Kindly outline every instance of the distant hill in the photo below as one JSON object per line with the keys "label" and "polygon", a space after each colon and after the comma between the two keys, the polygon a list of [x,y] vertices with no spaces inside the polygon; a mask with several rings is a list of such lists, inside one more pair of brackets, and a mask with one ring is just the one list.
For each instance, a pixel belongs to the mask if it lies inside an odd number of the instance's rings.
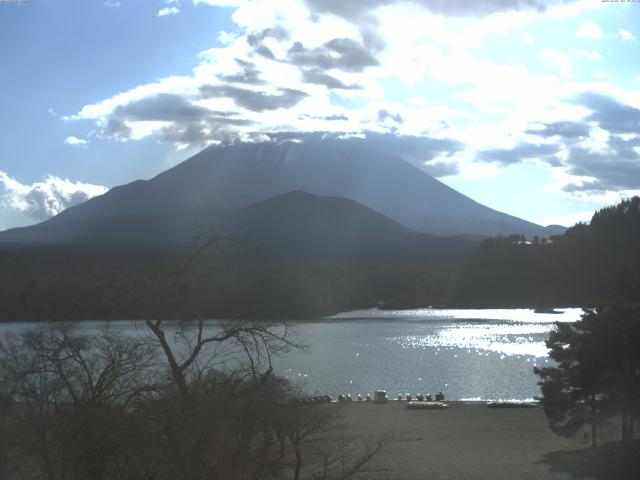
{"label": "distant hill", "polygon": [[146,247],[164,256],[170,248],[183,252],[193,240],[197,225],[204,233],[222,233],[235,238],[247,247],[242,258],[317,260],[374,259],[401,259],[414,260],[449,257],[459,259],[468,254],[477,246],[480,237],[443,237],[415,232],[384,216],[349,199],[321,196],[298,191],[290,192],[225,213],[213,209],[210,211],[203,207],[190,209],[182,214],[139,213],[95,216],[86,219],[68,218],[63,221],[49,221],[35,226],[7,231],[1,237],[11,242],[5,245],[9,250],[26,246],[64,249],[68,256],[71,248],[76,248],[79,258],[83,251],[130,254]]}
{"label": "distant hill", "polygon": [[580,223],[569,229],[564,235],[553,237],[551,242],[530,243],[516,237],[508,237],[485,239],[461,271],[452,294],[451,303],[460,306],[535,306],[590,305],[611,297],[622,297],[625,301],[640,302],[640,197],[634,197],[615,206],[602,209],[594,214],[589,225]]}
{"label": "distant hill", "polygon": [[417,233],[352,200],[335,197],[325,197],[298,191],[288,193],[245,207],[219,218],[216,223],[221,230],[233,233],[249,240],[253,244],[255,255],[266,258],[313,259],[335,260],[346,259],[395,259],[418,260],[437,257],[452,257],[459,259],[471,252],[479,242],[478,238],[443,237]]}
{"label": "distant hill", "polygon": [[[171,221],[164,221],[162,216],[141,213],[95,216],[89,221],[67,219],[9,232],[7,237],[28,235],[38,242],[5,244],[0,250],[0,281],[5,287],[0,293],[0,320],[32,319],[141,318],[153,312],[171,318],[196,315],[211,317],[293,317],[323,315],[351,309],[376,306],[419,306],[443,302],[462,261],[477,247],[480,238],[472,236],[444,237],[415,232],[350,199],[320,196],[297,191],[287,193],[225,213],[191,209],[189,219],[173,215]],[[208,231],[226,232],[247,246],[241,248],[237,242],[222,242],[223,253],[211,248],[202,254],[179,285],[172,284],[176,273],[194,249],[189,222],[196,222]]]}
{"label": "distant hill", "polygon": [[34,243],[99,241],[105,243],[125,240],[129,243],[155,241],[169,243],[183,240],[185,234],[190,235],[195,224],[206,224],[226,213],[293,191],[302,191],[316,195],[351,199],[406,227],[420,232],[442,235],[490,235],[521,233],[530,236],[547,236],[565,231],[562,227],[546,228],[488,208],[455,191],[399,157],[360,138],[347,139],[325,138],[309,135],[302,142],[276,141],[210,147],[188,160],[148,181],[137,181],[112,189],[103,195],[71,208],[51,219],[35,226],[0,233],[0,242]]}

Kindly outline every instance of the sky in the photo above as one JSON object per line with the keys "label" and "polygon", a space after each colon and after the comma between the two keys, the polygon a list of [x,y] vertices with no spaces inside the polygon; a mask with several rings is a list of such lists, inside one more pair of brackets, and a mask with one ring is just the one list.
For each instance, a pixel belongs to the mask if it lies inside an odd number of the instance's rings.
{"label": "sky", "polygon": [[33,224],[118,185],[155,176],[212,144],[233,141],[264,141],[266,134],[280,131],[321,132],[361,135],[371,132],[430,138],[439,150],[417,152],[412,163],[457,190],[490,207],[541,224],[570,224],[589,219],[594,210],[640,193],[640,21],[640,2],[589,0],[121,0],[0,0],[0,229]]}

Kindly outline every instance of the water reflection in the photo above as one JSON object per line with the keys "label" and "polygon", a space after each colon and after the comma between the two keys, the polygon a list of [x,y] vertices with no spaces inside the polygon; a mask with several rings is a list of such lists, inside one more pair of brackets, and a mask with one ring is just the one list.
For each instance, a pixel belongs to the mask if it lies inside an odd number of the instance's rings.
{"label": "water reflection", "polygon": [[547,324],[464,324],[449,325],[434,333],[389,337],[388,341],[407,347],[424,349],[428,347],[467,349],[468,353],[472,350],[479,354],[483,352],[494,352],[506,355],[530,355],[536,357],[547,357],[547,350],[544,342],[551,325]]}
{"label": "water reflection", "polygon": [[532,309],[446,309],[424,308],[422,309],[396,310],[387,310],[369,309],[344,312],[328,318],[335,319],[391,319],[424,321],[445,320],[500,320],[514,322],[551,323],[558,321],[565,322],[573,322],[579,320],[582,310],[578,308],[567,308],[555,309],[553,313],[538,313]]}
{"label": "water reflection", "polygon": [[[296,322],[297,340],[309,346],[307,351],[293,351],[275,361],[275,370],[309,392],[336,396],[340,393],[355,395],[384,387],[391,398],[400,393],[432,393],[443,390],[450,399],[474,398],[483,399],[531,399],[539,394],[537,379],[532,371],[533,365],[543,365],[549,362],[544,341],[555,321],[570,322],[580,319],[580,309],[562,309],[559,314],[537,313],[528,309],[454,310],[421,309],[397,311],[365,310],[345,313],[329,318]],[[132,335],[145,335],[147,330],[143,322],[112,322],[113,327],[120,328]],[[0,324],[0,333],[23,328],[31,328],[36,324]],[[90,334],[102,326],[104,322],[85,322],[80,327]],[[217,322],[211,321],[207,328],[216,329]]]}

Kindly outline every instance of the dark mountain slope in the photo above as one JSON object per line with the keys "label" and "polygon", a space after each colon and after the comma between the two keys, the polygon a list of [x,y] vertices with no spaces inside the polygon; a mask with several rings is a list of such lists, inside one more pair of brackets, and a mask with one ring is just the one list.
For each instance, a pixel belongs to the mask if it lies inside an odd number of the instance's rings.
{"label": "dark mountain slope", "polygon": [[379,212],[409,228],[423,232],[446,235],[468,234],[489,235],[520,233],[543,236],[557,232],[488,208],[455,191],[412,165],[389,153],[373,147],[365,139],[322,139],[316,136],[307,136],[303,142],[277,142],[249,143],[211,147],[149,181],[138,181],[113,189],[101,196],[67,210],[38,226],[0,234],[0,242],[40,242],[60,239],[57,228],[80,221],[84,226],[74,226],[76,237],[92,229],[97,217],[134,219],[142,233],[147,220],[152,232],[156,221],[166,222],[183,229],[202,218],[198,212],[208,212],[209,218],[291,191],[299,190],[318,195],[348,198]]}
{"label": "dark mountain slope", "polygon": [[335,197],[323,197],[298,191],[281,195],[240,209],[220,218],[216,223],[221,230],[241,235],[255,243],[257,255],[268,258],[311,259],[415,259],[452,257],[458,259],[470,253],[478,243],[479,239],[442,237],[414,232],[378,213],[351,200]]}
{"label": "dark mountain slope", "polygon": [[[222,233],[240,238],[249,248],[242,258],[339,260],[352,259],[420,259],[438,257],[461,258],[471,252],[480,240],[472,237],[449,238],[417,233],[350,199],[320,196],[298,191],[284,194],[223,214],[218,211],[209,212],[205,207],[191,208],[182,216],[169,210],[162,214],[137,212],[132,214],[96,215],[86,219],[68,218],[64,221],[49,221],[36,226],[6,231],[3,238],[17,242],[7,245],[7,249],[27,245],[58,249],[64,248],[65,255],[69,255],[69,248],[75,248],[79,258],[85,251],[93,253],[102,251],[112,256],[121,251],[123,259],[139,253],[143,247],[164,255],[173,247],[176,251],[185,252],[198,230]],[[34,241],[17,244],[25,236]]]}

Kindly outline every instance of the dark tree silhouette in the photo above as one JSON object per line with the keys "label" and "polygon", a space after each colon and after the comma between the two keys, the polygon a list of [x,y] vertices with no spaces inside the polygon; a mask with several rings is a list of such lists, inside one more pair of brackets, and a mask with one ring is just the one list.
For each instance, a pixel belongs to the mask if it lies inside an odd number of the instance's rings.
{"label": "dark tree silhouette", "polygon": [[633,437],[633,426],[640,413],[640,312],[638,308],[624,304],[615,304],[608,306],[584,310],[581,320],[574,323],[557,323],[547,342],[551,358],[557,362],[557,366],[533,369],[541,378],[542,404],[551,429],[559,435],[572,436],[587,424],[591,426],[592,446],[597,446],[598,436],[598,425],[605,420],[615,416],[621,416],[621,441],[628,447]]}
{"label": "dark tree silhouette", "polygon": [[564,235],[526,243],[520,235],[485,239],[463,268],[453,289],[451,304],[461,306],[493,307],[498,306],[528,306],[545,307],[567,305],[593,305],[615,296],[630,302],[640,302],[640,203],[640,197],[633,197],[614,206],[602,209],[594,214],[589,224],[579,223],[568,229]]}

